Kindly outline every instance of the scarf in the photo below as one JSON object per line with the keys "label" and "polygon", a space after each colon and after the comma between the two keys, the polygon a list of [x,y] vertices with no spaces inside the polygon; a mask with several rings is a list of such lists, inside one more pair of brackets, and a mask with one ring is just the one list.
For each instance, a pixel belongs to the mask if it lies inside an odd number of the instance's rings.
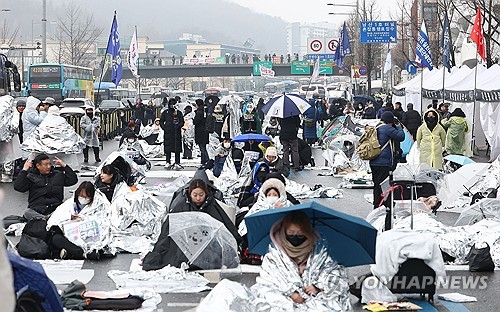
{"label": "scarf", "polygon": [[281,241],[281,246],[283,250],[293,261],[297,265],[299,269],[299,273],[302,274],[306,268],[307,260],[310,254],[314,250],[315,241],[312,237],[308,237],[302,244],[296,247],[291,244],[286,238],[286,233],[283,227],[279,231],[279,237]]}

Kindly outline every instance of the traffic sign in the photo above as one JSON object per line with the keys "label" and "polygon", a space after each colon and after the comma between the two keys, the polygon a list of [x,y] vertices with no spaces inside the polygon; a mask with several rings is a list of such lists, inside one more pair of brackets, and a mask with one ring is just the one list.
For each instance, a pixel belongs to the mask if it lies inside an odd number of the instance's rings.
{"label": "traffic sign", "polygon": [[397,21],[367,21],[365,22],[360,22],[360,43],[395,43],[397,38]]}
{"label": "traffic sign", "polygon": [[364,66],[360,66],[359,68],[359,72],[360,76],[366,76],[367,74],[367,68]]}
{"label": "traffic sign", "polygon": [[333,73],[333,67],[331,66],[324,66],[320,65],[320,70],[319,74],[322,75],[332,75]]}
{"label": "traffic sign", "polygon": [[272,69],[272,62],[253,62],[253,75],[255,76],[259,76],[261,75],[260,66],[266,67],[267,68]]}
{"label": "traffic sign", "polygon": [[308,42],[307,53],[310,54],[324,54],[325,52],[325,45],[324,43],[325,39],[323,38],[308,38]]}
{"label": "traffic sign", "polygon": [[327,53],[332,53],[334,54],[338,45],[338,40],[336,39],[330,39],[327,44]]}
{"label": "traffic sign", "polygon": [[333,60],[335,55],[333,54],[307,54],[307,58],[310,60],[316,61],[319,55],[320,59],[321,60]]}
{"label": "traffic sign", "polygon": [[297,61],[295,60],[291,62],[291,74],[294,75],[309,75],[310,73],[310,65],[308,61]]}

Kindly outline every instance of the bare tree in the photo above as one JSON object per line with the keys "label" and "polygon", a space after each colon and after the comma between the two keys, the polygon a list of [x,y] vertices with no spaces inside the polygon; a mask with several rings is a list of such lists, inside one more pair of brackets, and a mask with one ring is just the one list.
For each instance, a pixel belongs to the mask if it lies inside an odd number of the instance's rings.
{"label": "bare tree", "polygon": [[13,29],[9,26],[10,22],[9,24],[5,18],[3,22],[2,28],[0,28],[0,44],[6,44],[10,47],[12,45],[16,38],[19,31],[19,26],[18,26]]}
{"label": "bare tree", "polygon": [[81,6],[76,6],[72,1],[65,9],[63,16],[58,17],[59,23],[59,32],[57,36],[59,43],[56,53],[60,63],[64,63],[81,66],[89,66],[95,61],[95,55],[89,56],[88,54],[93,50],[92,48],[95,44],[96,40],[102,32],[102,29],[95,26],[93,15],[85,15]]}

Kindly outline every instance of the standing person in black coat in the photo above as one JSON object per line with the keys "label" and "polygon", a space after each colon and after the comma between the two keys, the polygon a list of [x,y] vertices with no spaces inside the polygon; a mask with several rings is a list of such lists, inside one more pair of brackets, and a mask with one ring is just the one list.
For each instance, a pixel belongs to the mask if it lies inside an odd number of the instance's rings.
{"label": "standing person in black coat", "polygon": [[19,114],[19,132],[18,134],[20,143],[23,143],[23,125],[22,118],[23,112],[26,107],[26,101],[25,101],[21,99],[17,101],[16,108]]}
{"label": "standing person in black coat", "polygon": [[201,156],[201,164],[204,165],[209,159],[206,147],[209,141],[209,134],[206,128],[206,116],[204,102],[200,99],[196,99],[196,109],[195,116],[193,120],[193,123],[195,127],[195,143],[199,145]]}
{"label": "standing person in black coat", "polygon": [[416,134],[418,129],[422,123],[422,119],[420,113],[419,113],[413,109],[413,104],[408,102],[407,107],[407,111],[405,114],[405,119],[403,123],[404,125],[412,136],[415,141],[416,138]]}
{"label": "standing person in black coat", "polygon": [[295,171],[301,171],[300,161],[298,147],[298,140],[297,136],[300,125],[300,119],[298,115],[297,116],[293,116],[282,119],[279,119],[280,129],[281,127],[280,136],[280,141],[283,146],[283,161],[286,166],[290,168],[290,149],[291,151],[293,164],[295,168]]}
{"label": "standing person in black coat", "polygon": [[142,125],[147,125],[147,122],[144,115],[145,111],[144,105],[142,103],[142,99],[140,98],[138,98],[136,103],[134,106],[134,113],[135,117],[141,121]]}
{"label": "standing person in black coat", "polygon": [[257,112],[262,123],[264,120],[265,116],[263,110],[262,112],[262,107],[265,105],[264,100],[263,98],[259,98],[257,105]]}
{"label": "standing person in black coat", "polygon": [[75,185],[78,181],[77,175],[68,165],[58,158],[56,156],[54,162],[58,167],[53,169],[49,157],[45,154],[40,154],[35,157],[33,161],[29,159],[25,162],[22,170],[15,181],[14,188],[16,191],[23,192],[29,191],[28,202],[28,207],[23,216],[28,220],[39,217],[44,218],[53,212],[58,206],[62,204],[64,196],[64,187]]}
{"label": "standing person in black coat", "polygon": [[404,111],[401,106],[402,105],[401,102],[397,102],[394,104],[394,108],[393,112],[394,116],[395,117],[401,122],[404,124],[405,124],[406,115]]}
{"label": "standing person in black coat", "polygon": [[[164,132],[164,150],[166,157],[166,163],[165,168],[170,169],[181,169],[182,167],[180,164],[180,154],[182,150],[182,140],[181,129],[184,125],[184,121],[183,114],[176,108],[177,101],[171,97],[168,102],[168,108],[162,112],[160,120],[160,125]],[[174,166],[170,164],[172,151],[175,153],[175,161]]]}

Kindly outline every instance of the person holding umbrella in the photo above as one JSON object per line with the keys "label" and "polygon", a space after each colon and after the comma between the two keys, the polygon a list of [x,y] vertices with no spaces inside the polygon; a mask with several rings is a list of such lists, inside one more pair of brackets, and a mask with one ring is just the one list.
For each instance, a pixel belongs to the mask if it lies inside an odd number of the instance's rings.
{"label": "person holding umbrella", "polygon": [[326,240],[322,238],[312,226],[311,221],[303,211],[294,211],[289,213],[283,218],[274,223],[269,234],[272,242],[269,248],[269,252],[264,256],[260,273],[252,290],[257,292],[259,297],[266,298],[275,295],[283,300],[275,300],[267,303],[287,311],[304,310],[312,309],[317,310],[342,311],[351,311],[348,278],[344,267],[336,263],[327,252]]}

